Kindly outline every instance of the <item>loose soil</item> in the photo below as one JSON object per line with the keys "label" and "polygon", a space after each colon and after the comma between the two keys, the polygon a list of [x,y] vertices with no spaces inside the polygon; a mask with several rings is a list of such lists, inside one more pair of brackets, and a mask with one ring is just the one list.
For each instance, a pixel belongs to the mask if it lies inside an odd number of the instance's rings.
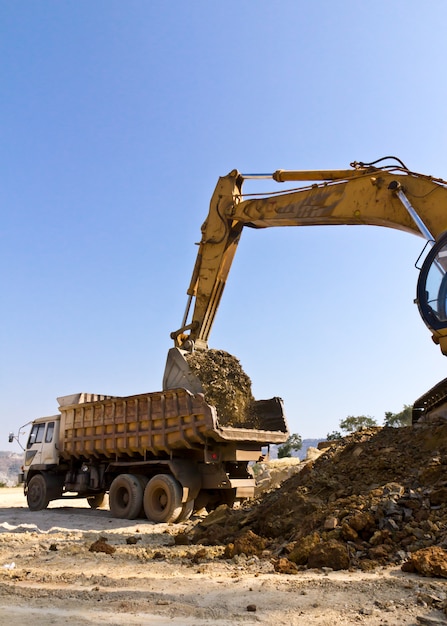
{"label": "loose soil", "polygon": [[191,370],[200,381],[202,385],[207,403],[216,407],[219,418],[219,424],[227,426],[244,426],[254,428],[258,426],[253,408],[254,398],[252,394],[252,384],[250,379],[244,371],[238,359],[232,355],[222,350],[211,349],[203,351],[197,351],[187,356],[186,359]]}
{"label": "loose soil", "polygon": [[200,526],[195,530],[194,539],[199,542],[226,546],[229,553],[238,551],[238,542],[242,542],[245,553],[249,550],[247,543],[253,542],[253,553],[259,552],[259,546],[277,556],[291,562],[287,567],[330,567],[335,570],[357,568],[367,571],[383,565],[400,565],[408,561],[411,555],[419,550],[435,547],[447,550],[447,420],[441,420],[405,428],[378,428],[361,431],[329,445],[315,461],[304,464],[301,470],[282,484],[281,488],[268,493],[258,502],[238,511],[228,511],[224,519],[206,527]]}
{"label": "loose soil", "polygon": [[91,510],[83,500],[55,501],[46,511],[32,512],[27,509],[22,490],[17,488],[0,489],[0,626],[7,626],[14,620],[25,622],[41,621],[56,626],[68,624],[79,626],[106,624],[110,626],[140,625],[173,626],[248,624],[276,625],[283,623],[308,626],[388,625],[446,624],[441,607],[447,592],[445,580],[402,572],[399,566],[379,567],[370,572],[308,569],[287,574],[275,570],[276,559],[266,553],[260,557],[239,555],[223,559],[225,547],[188,544],[187,538],[210,517],[199,516],[182,525],[153,524],[145,520],[132,521],[112,519],[107,509]]}

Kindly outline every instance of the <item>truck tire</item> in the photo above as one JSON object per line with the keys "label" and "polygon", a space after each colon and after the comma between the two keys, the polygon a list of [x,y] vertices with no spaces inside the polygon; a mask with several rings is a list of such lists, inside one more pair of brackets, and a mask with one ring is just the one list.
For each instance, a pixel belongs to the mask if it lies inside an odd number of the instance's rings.
{"label": "truck tire", "polygon": [[100,493],[92,496],[87,497],[87,501],[91,509],[97,509],[101,507],[104,503],[105,498],[105,494],[104,493]]}
{"label": "truck tire", "polygon": [[50,501],[47,482],[45,476],[41,474],[36,474],[30,480],[27,487],[27,500],[28,506],[31,511],[37,511],[46,509]]}
{"label": "truck tire", "polygon": [[182,488],[179,482],[172,476],[168,474],[160,474],[153,477],[147,485],[144,494],[144,508],[147,518],[152,521],[159,523],[170,523],[178,521],[183,509],[182,500]]}
{"label": "truck tire", "polygon": [[121,474],[114,479],[111,485],[109,493],[109,507],[113,517],[123,519],[136,519],[141,510],[143,499],[143,489],[141,484],[137,477],[131,474]]}

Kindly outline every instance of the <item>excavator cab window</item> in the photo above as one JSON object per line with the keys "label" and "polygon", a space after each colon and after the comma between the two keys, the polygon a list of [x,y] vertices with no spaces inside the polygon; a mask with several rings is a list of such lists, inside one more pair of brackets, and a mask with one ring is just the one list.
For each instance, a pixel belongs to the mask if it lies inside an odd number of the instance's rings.
{"label": "excavator cab window", "polygon": [[417,291],[417,301],[420,313],[424,321],[428,327],[434,330],[438,330],[442,328],[447,328],[447,232],[440,237],[427,256],[422,266],[418,282]]}

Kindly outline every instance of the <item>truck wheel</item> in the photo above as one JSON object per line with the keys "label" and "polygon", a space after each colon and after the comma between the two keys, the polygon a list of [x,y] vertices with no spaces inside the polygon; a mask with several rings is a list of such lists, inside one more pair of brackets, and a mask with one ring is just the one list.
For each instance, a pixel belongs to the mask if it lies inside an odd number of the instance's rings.
{"label": "truck wheel", "polygon": [[48,493],[47,482],[44,475],[38,474],[31,478],[27,488],[27,502],[30,510],[35,511],[46,509],[50,501]]}
{"label": "truck wheel", "polygon": [[177,522],[182,512],[182,489],[180,483],[172,476],[168,474],[160,474],[153,477],[148,483],[144,493],[144,508],[147,518],[152,521],[159,523]]}
{"label": "truck wheel", "polygon": [[104,503],[105,498],[105,494],[104,493],[100,493],[92,496],[87,497],[87,501],[91,509],[97,509],[101,507]]}
{"label": "truck wheel", "polygon": [[127,519],[136,519],[140,512],[142,506],[143,496],[143,489],[140,482],[136,476],[129,474],[123,474],[116,477],[112,482],[109,493],[109,506],[112,516],[116,518]]}

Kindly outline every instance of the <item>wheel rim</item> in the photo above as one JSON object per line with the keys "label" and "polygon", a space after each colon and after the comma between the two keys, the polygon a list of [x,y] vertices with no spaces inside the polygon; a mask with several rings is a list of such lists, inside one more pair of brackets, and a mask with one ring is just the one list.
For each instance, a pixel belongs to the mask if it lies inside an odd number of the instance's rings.
{"label": "wheel rim", "polygon": [[37,484],[34,482],[29,491],[29,500],[34,504],[35,504],[39,503],[42,497],[42,490],[41,485]]}
{"label": "wheel rim", "polygon": [[30,481],[29,486],[28,484],[27,499],[29,508],[33,510],[40,510],[44,509],[48,505],[47,486],[45,479],[42,475],[35,475]]}
{"label": "wheel rim", "polygon": [[120,488],[117,492],[116,497],[117,501],[121,508],[122,507],[127,507],[128,504],[130,499],[128,490],[124,488]]}
{"label": "wheel rim", "polygon": [[167,506],[168,502],[168,496],[165,490],[161,488],[154,491],[153,497],[151,503],[155,510],[160,513],[164,512]]}

